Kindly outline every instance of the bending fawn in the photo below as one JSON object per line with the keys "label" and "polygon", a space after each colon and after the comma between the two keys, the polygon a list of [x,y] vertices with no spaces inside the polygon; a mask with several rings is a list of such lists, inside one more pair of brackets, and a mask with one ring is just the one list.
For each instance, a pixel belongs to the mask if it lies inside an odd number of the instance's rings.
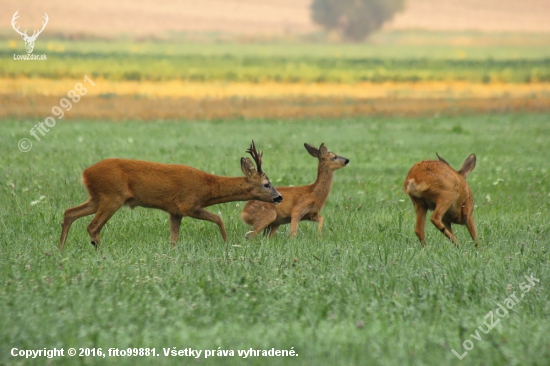
{"label": "bending fawn", "polygon": [[305,142],[304,146],[310,155],[318,159],[318,173],[316,181],[312,184],[306,186],[292,187],[276,187],[286,199],[280,205],[276,206],[270,203],[255,201],[248,201],[241,214],[242,220],[247,224],[253,226],[253,230],[246,234],[246,239],[253,238],[263,229],[265,234],[270,230],[270,239],[275,234],[280,225],[291,223],[290,237],[294,237],[297,233],[299,220],[307,220],[318,222],[318,231],[321,235],[324,218],[319,214],[328,199],[333,179],[334,171],[345,166],[349,163],[349,159],[337,155],[328,151],[325,145],[321,144],[319,150]]}
{"label": "bending fawn", "polygon": [[478,247],[479,243],[473,217],[474,201],[473,195],[466,181],[467,176],[476,166],[476,157],[473,153],[465,160],[460,170],[456,171],[442,158],[436,153],[439,160],[426,160],[416,163],[410,170],[404,182],[404,192],[409,195],[413,203],[416,214],[415,232],[421,243],[425,247],[425,223],[427,210],[434,210],[430,220],[436,227],[457,245],[459,244],[451,228],[452,223],[466,225],[469,232]]}
{"label": "bending fawn", "polygon": [[103,226],[121,206],[127,205],[133,208],[137,206],[160,209],[170,213],[170,242],[173,247],[178,238],[181,221],[184,216],[210,221],[217,224],[225,242],[227,237],[223,222],[220,217],[203,208],[220,203],[255,199],[276,204],[282,202],[282,197],[262,171],[262,154],[257,151],[253,140],[252,145],[247,151],[256,162],[257,170],[250,158],[241,158],[241,169],[246,177],[222,177],[203,172],[189,166],[157,163],[136,160],[120,159],[106,159],[84,170],[82,180],[90,195],[88,201],[76,207],[67,209],[65,212],[60,241],[58,248],[63,249],[71,225],[76,219],[96,213],[88,228],[88,232],[91,238],[91,244],[98,247],[100,242],[99,234]]}

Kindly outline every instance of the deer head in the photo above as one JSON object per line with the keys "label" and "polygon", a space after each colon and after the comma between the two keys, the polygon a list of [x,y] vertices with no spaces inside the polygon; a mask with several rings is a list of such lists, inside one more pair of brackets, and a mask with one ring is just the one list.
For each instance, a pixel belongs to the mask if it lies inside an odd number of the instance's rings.
{"label": "deer head", "polygon": [[283,198],[271,183],[269,179],[262,170],[262,159],[263,153],[256,149],[254,141],[253,140],[250,148],[246,152],[250,154],[256,164],[256,168],[250,158],[241,158],[241,168],[247,179],[254,187],[253,192],[259,197],[264,197],[272,199],[272,203],[279,204],[283,199]]}
{"label": "deer head", "polygon": [[18,17],[18,11],[12,16],[12,21],[11,23],[14,30],[19,34],[20,34],[25,43],[25,47],[28,53],[32,53],[34,48],[35,42],[38,36],[45,28],[47,24],[49,19],[46,12],[44,16],[45,22],[43,22],[42,30],[34,30],[32,36],[27,36],[26,30],[23,32],[19,31],[19,27],[16,28],[16,20]]}

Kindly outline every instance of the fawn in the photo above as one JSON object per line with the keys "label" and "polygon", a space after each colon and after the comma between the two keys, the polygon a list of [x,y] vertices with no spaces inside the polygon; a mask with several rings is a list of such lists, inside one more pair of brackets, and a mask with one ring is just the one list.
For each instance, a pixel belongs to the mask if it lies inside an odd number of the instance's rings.
{"label": "fawn", "polygon": [[439,160],[426,160],[416,163],[410,170],[404,182],[404,190],[411,198],[416,214],[415,232],[422,245],[426,246],[425,237],[425,225],[427,210],[434,210],[430,219],[434,226],[450,239],[458,246],[459,244],[451,228],[451,223],[465,225],[477,247],[479,243],[473,216],[474,198],[466,179],[467,175],[476,167],[476,157],[473,153],[465,160],[460,170],[456,171],[441,157],[436,153]]}
{"label": "fawn", "polygon": [[241,158],[241,169],[246,177],[223,177],[209,174],[186,165],[164,164],[136,160],[120,159],[107,159],[99,162],[83,171],[83,183],[90,195],[89,200],[79,206],[65,210],[59,246],[59,250],[63,249],[71,224],[77,219],[87,215],[96,214],[87,229],[91,239],[91,244],[98,248],[100,243],[99,235],[103,226],[121,206],[155,208],[166,211],[170,216],[170,242],[173,247],[178,239],[181,220],[185,216],[217,223],[224,241],[228,240],[222,219],[204,208],[215,204],[234,201],[244,201],[252,199],[270,202],[276,204],[282,202],[282,197],[272,185],[261,166],[263,154],[257,151],[253,140],[248,152],[256,162],[257,170],[250,158]]}
{"label": "fawn", "polygon": [[297,233],[299,220],[307,220],[318,222],[319,236],[325,219],[319,214],[328,199],[333,180],[334,171],[343,167],[349,163],[349,159],[337,155],[328,151],[324,143],[317,149],[306,143],[304,145],[309,154],[318,159],[318,172],[316,181],[310,185],[295,187],[276,187],[285,198],[281,204],[276,206],[270,203],[253,200],[247,202],[241,214],[241,218],[246,224],[251,225],[253,230],[246,234],[247,239],[253,238],[263,229],[265,234],[270,231],[269,238],[273,237],[280,225],[291,223],[290,237],[294,237]]}

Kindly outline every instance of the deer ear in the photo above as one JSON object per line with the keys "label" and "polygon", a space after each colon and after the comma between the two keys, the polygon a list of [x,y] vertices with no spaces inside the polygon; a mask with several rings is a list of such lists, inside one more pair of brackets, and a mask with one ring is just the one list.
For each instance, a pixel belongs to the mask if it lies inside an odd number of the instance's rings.
{"label": "deer ear", "polygon": [[442,162],[448,165],[449,166],[451,165],[436,152],[436,154],[440,162]]}
{"label": "deer ear", "polygon": [[256,169],[254,165],[254,164],[250,158],[241,158],[241,167],[242,171],[245,175],[245,176],[249,177],[257,173]]}
{"label": "deer ear", "polygon": [[304,145],[309,154],[314,157],[317,158],[319,157],[319,150],[316,148],[306,143],[304,143]]}
{"label": "deer ear", "polygon": [[320,156],[324,158],[327,155],[328,151],[327,147],[322,143],[319,148],[319,152]]}
{"label": "deer ear", "polygon": [[461,168],[458,172],[461,175],[466,179],[467,175],[475,168],[476,162],[476,158],[475,154],[471,154],[464,162]]}

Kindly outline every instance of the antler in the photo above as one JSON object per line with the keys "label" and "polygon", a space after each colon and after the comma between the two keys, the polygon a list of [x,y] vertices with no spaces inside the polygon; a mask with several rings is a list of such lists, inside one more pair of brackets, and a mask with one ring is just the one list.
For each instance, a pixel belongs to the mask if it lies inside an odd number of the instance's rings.
{"label": "antler", "polygon": [[27,36],[26,31],[26,29],[24,33],[23,33],[19,31],[19,27],[16,28],[15,24],[16,20],[16,19],[20,18],[18,16],[18,11],[15,11],[17,12],[13,15],[11,23],[13,28],[16,32],[22,36]]}
{"label": "antler", "polygon": [[33,35],[29,37],[26,33],[26,29],[24,33],[19,31],[19,27],[16,28],[16,21],[19,17],[18,16],[18,11],[16,11],[12,18],[12,22],[11,23],[14,30],[19,34],[29,39],[36,39],[40,33],[44,30],[49,20],[49,16],[45,13],[44,17],[45,21],[43,24],[42,28],[40,31],[36,30],[34,30]]}
{"label": "antler", "polygon": [[259,173],[263,173],[261,167],[263,152],[258,152],[256,149],[254,141],[252,139],[252,143],[250,147],[246,152],[250,154],[256,163],[257,167],[257,172]]}
{"label": "antler", "polygon": [[44,16],[45,22],[43,22],[43,26],[41,30],[37,32],[36,30],[34,31],[33,36],[30,37],[32,38],[36,38],[45,28],[48,22],[49,18],[46,12]]}

